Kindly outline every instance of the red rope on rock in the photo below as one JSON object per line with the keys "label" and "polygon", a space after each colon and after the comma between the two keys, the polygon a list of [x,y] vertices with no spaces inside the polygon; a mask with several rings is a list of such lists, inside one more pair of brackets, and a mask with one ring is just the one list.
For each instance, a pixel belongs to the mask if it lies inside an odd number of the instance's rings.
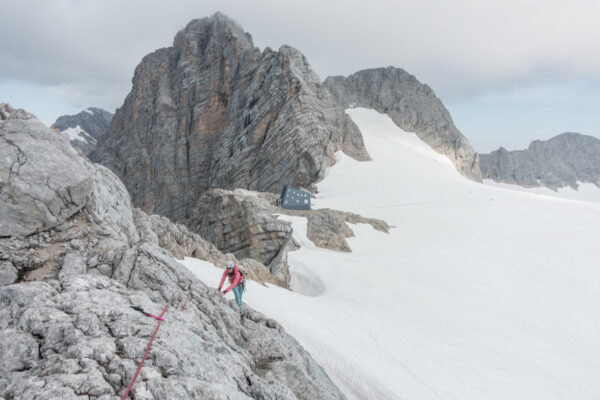
{"label": "red rope on rock", "polygon": [[191,292],[188,292],[186,297],[185,302],[182,308],[181,309],[182,311],[185,310],[185,309],[187,305],[188,300],[190,293]]}
{"label": "red rope on rock", "polygon": [[132,380],[121,399],[122,400],[126,399],[136,380],[146,359],[151,347],[153,341],[157,334],[161,324],[162,318],[167,311],[169,305],[167,304],[159,317],[157,326],[146,348],[145,352],[141,361],[134,375]]}

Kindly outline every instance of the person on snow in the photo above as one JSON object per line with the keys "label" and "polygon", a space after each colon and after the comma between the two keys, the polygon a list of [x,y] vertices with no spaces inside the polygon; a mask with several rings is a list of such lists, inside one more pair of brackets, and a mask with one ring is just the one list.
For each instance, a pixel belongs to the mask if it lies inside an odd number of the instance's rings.
{"label": "person on snow", "polygon": [[[229,291],[233,289],[233,292],[237,303],[240,310],[240,315],[242,312],[242,296],[244,289],[244,277],[237,265],[232,261],[228,261],[226,265],[226,269],[223,273],[222,278],[219,285],[218,290],[223,296]],[[227,276],[231,285],[221,292],[221,289]]]}

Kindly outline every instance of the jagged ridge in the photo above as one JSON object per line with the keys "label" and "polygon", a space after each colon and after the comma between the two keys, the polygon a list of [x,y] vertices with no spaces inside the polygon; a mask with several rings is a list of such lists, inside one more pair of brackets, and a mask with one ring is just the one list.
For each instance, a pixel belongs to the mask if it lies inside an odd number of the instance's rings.
{"label": "jagged ridge", "polygon": [[353,107],[361,107],[370,108],[382,113],[388,114],[395,124],[404,130],[416,133],[419,138],[440,153],[448,156],[462,174],[477,181],[480,177],[478,158],[467,138],[462,135],[454,125],[450,114],[429,86],[421,83],[412,75],[402,69],[391,67],[362,70],[347,77],[340,76],[328,77],[324,82],[335,98],[344,108]]}
{"label": "jagged ridge", "polygon": [[553,189],[565,186],[577,188],[578,182],[592,183],[600,187],[600,139],[590,136],[573,133],[564,133],[545,141],[536,140],[532,142],[528,149],[511,151],[501,148],[489,154],[480,154],[480,164],[483,178],[492,179],[500,182],[530,186],[546,186]]}

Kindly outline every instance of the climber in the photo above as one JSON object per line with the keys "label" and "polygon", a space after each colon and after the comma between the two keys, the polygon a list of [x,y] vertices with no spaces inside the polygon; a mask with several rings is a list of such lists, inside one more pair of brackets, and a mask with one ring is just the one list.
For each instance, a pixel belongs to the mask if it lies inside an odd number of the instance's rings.
{"label": "climber", "polygon": [[[226,269],[223,273],[221,281],[218,288],[222,295],[225,295],[228,291],[232,289],[237,303],[240,310],[240,316],[242,313],[242,296],[245,286],[245,280],[243,274],[239,269],[237,265],[232,261],[228,261],[226,265]],[[227,276],[231,285],[221,292],[221,289]]]}

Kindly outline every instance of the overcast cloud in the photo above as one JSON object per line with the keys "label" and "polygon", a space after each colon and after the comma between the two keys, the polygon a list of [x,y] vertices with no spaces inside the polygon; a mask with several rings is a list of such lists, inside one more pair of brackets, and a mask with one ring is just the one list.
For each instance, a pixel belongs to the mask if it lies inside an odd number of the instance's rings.
{"label": "overcast cloud", "polygon": [[595,112],[585,113],[585,107],[596,111],[600,105],[600,1],[584,0],[558,1],[509,0],[497,1],[469,0],[447,1],[438,0],[382,1],[221,1],[128,1],[100,0],[0,1],[0,101],[18,99],[16,106],[30,109],[49,124],[59,115],[93,105],[112,111],[121,105],[130,88],[134,69],[144,55],[160,47],[170,46],[175,35],[188,21],[221,11],[233,18],[252,34],[256,46],[277,48],[283,44],[292,45],[304,53],[315,70],[323,78],[330,75],[346,75],[365,68],[392,65],[403,68],[431,86],[449,108],[457,125],[480,151],[488,151],[500,145],[523,147],[532,139],[549,137],[568,130],[600,136],[600,122]]}

